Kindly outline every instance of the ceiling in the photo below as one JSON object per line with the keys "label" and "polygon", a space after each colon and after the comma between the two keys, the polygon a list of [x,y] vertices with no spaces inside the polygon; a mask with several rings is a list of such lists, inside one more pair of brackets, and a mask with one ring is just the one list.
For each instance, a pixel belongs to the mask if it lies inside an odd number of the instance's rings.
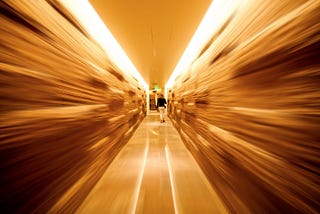
{"label": "ceiling", "polygon": [[163,89],[180,58],[209,7],[212,0],[117,0],[89,0],[94,8],[133,63],[151,89],[156,84]]}

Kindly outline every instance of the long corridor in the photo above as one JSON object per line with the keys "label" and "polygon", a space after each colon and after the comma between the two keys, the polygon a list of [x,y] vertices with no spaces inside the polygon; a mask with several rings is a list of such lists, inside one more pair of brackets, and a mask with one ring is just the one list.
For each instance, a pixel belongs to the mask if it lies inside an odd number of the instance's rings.
{"label": "long corridor", "polygon": [[[0,213],[9,214],[47,213],[52,214],[95,214],[172,213],[185,214],[226,213],[249,214],[291,213],[314,214],[320,213],[320,24],[320,0],[247,1],[239,0],[208,0],[194,1],[172,0],[161,1],[97,0],[0,0]],[[155,109],[163,104],[162,95],[166,100],[166,123],[160,123],[159,113]]]}
{"label": "long corridor", "polygon": [[226,213],[225,207],[218,197],[199,167],[184,145],[178,133],[167,118],[165,123],[160,123],[159,113],[151,112],[143,121],[127,144],[120,152],[78,210],[77,213],[175,213]]}

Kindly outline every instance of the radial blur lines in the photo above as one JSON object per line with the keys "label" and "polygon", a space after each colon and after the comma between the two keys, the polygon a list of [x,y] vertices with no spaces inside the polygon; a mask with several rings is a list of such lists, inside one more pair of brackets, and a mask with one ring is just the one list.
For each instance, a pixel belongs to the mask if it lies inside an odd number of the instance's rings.
{"label": "radial blur lines", "polygon": [[79,205],[132,134],[144,117],[146,112],[146,93],[135,79],[118,69],[110,60],[102,49],[88,34],[72,15],[57,1],[8,1],[0,1],[1,12],[0,17],[0,161],[0,213],[72,213]]}
{"label": "radial blur lines", "polygon": [[169,114],[187,146],[231,212],[238,213],[320,213],[320,188],[319,184],[320,160],[320,57],[320,0],[249,1],[235,0],[234,3],[238,5],[232,14],[221,23],[221,27],[212,37],[189,69],[177,78],[174,85],[169,92]]}
{"label": "radial blur lines", "polygon": [[101,47],[71,13],[56,0],[1,0],[0,8],[0,213],[216,213],[320,213],[320,59],[320,0],[226,0],[232,11],[224,14],[218,23],[209,27],[217,29],[212,35],[185,73],[180,73],[175,77],[169,90],[167,112],[171,120],[160,124],[158,112],[146,117],[146,91],[138,80],[114,64]]}

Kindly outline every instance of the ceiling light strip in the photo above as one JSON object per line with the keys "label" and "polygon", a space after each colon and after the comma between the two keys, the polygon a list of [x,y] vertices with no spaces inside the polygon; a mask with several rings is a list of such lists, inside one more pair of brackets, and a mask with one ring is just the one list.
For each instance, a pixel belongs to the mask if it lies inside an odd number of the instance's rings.
{"label": "ceiling light strip", "polygon": [[173,85],[177,77],[188,70],[192,63],[196,58],[207,41],[211,38],[213,34],[221,25],[226,18],[232,13],[234,8],[237,4],[233,4],[238,0],[214,0],[211,4],[209,8],[197,29],[191,40],[179,61],[175,68],[166,85],[166,89],[170,89]]}
{"label": "ceiling light strip", "polygon": [[61,3],[74,14],[75,17],[81,22],[83,26],[88,32],[101,46],[112,61],[118,66],[121,71],[125,72],[130,75],[131,75],[137,79],[139,83],[143,85],[146,91],[149,91],[149,86],[142,77],[129,58],[119,44],[113,36],[110,31],[101,19],[88,0],[60,0]]}

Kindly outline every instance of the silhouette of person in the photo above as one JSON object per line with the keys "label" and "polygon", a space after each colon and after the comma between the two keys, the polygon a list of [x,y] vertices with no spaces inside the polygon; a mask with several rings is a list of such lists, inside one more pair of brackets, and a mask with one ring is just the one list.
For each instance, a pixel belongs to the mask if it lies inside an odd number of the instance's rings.
{"label": "silhouette of person", "polygon": [[157,101],[157,107],[160,113],[160,117],[161,123],[165,122],[164,118],[164,114],[167,102],[166,101],[166,100],[162,94],[161,94]]}

